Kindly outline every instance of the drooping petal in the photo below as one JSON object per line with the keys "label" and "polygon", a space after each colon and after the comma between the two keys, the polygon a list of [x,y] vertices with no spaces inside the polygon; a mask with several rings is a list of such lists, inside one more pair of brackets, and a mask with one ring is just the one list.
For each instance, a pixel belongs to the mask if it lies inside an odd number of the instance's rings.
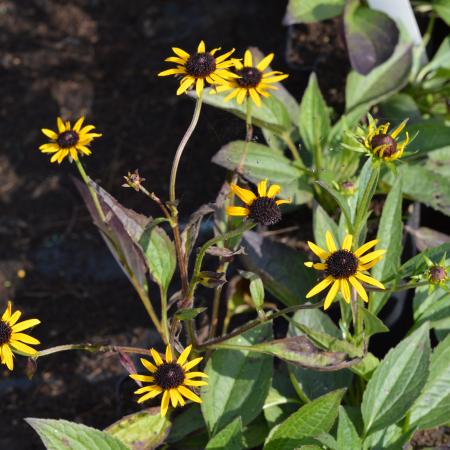
{"label": "drooping petal", "polygon": [[274,57],[274,53],[270,53],[270,54],[266,56],[257,64],[256,68],[260,71],[262,72],[263,71],[269,66],[272,61]]}
{"label": "drooping petal", "polygon": [[258,193],[260,197],[265,197],[267,194],[267,185],[268,181],[269,180],[265,179],[259,182],[257,186]]}
{"label": "drooping petal", "polygon": [[231,191],[236,195],[247,205],[251,205],[256,198],[257,198],[255,194],[250,190],[242,188],[239,186],[235,184],[231,184],[230,187]]}
{"label": "drooping petal", "polygon": [[354,276],[350,276],[349,279],[350,284],[353,286],[361,298],[366,302],[368,302],[368,296],[364,288],[358,280]]}
{"label": "drooping petal", "polygon": [[195,402],[198,403],[202,403],[202,401],[199,396],[186,387],[184,386],[180,386],[179,385],[178,390],[182,395],[190,400]]}
{"label": "drooping petal", "polygon": [[175,395],[176,395],[181,406],[185,406],[185,401],[181,394],[179,393],[178,389],[174,389],[175,393]]}
{"label": "drooping petal", "polygon": [[339,280],[335,280],[328,293],[325,299],[324,306],[324,310],[328,309],[332,303],[336,296],[339,290],[340,283]]}
{"label": "drooping petal", "polygon": [[244,101],[247,95],[247,90],[245,88],[241,88],[237,96],[236,100],[238,104],[242,104]]}
{"label": "drooping petal", "polygon": [[326,242],[329,252],[334,252],[337,250],[336,245],[334,241],[333,237],[330,231],[328,230],[327,229],[326,236]]}
{"label": "drooping petal", "polygon": [[148,385],[150,386],[145,386],[140,388],[135,391],[134,390],[134,394],[138,395],[143,394],[143,393],[152,391],[153,389],[152,385]]}
{"label": "drooping petal", "polygon": [[178,403],[178,396],[176,394],[176,389],[170,389],[169,392],[171,402],[173,407],[177,407]]}
{"label": "drooping petal", "polygon": [[376,245],[379,241],[380,240],[373,240],[366,243],[357,249],[354,253],[355,257],[359,257],[367,251]]}
{"label": "drooping petal", "polygon": [[312,252],[314,253],[320,258],[324,260],[326,260],[330,255],[330,253],[324,250],[320,247],[314,243],[310,241],[307,242],[307,243]]}
{"label": "drooping petal", "polygon": [[235,216],[244,217],[249,215],[250,213],[249,209],[244,207],[232,206],[228,206],[230,207],[227,207],[226,211],[229,216]]}
{"label": "drooping petal", "polygon": [[189,76],[181,83],[176,93],[176,95],[181,95],[185,93],[191,85],[195,82],[195,78]]}
{"label": "drooping petal", "polygon": [[199,98],[201,96],[204,88],[204,79],[202,78],[198,78],[196,84],[196,92]]}
{"label": "drooping petal", "polygon": [[352,243],[353,239],[353,236],[349,234],[345,236],[342,246],[342,249],[349,251],[351,250]]}
{"label": "drooping petal", "polygon": [[239,94],[240,89],[235,89],[227,95],[224,99],[224,102],[228,102],[229,101],[235,97]]}
{"label": "drooping petal", "polygon": [[186,361],[191,351],[192,347],[192,345],[190,345],[186,347],[180,355],[177,360],[177,364],[181,365],[182,366]]}
{"label": "drooping petal", "polygon": [[310,298],[315,295],[316,295],[325,289],[333,282],[334,278],[332,276],[328,276],[324,279],[314,287],[306,294],[306,298]]}
{"label": "drooping petal", "polygon": [[8,369],[12,372],[14,364],[13,361],[13,355],[9,345],[5,344],[4,344],[1,349],[2,358]]}
{"label": "drooping petal", "polygon": [[360,280],[366,283],[377,287],[381,289],[385,289],[384,285],[380,282],[374,278],[373,278],[358,271],[355,276]]}
{"label": "drooping petal", "polygon": [[37,354],[37,350],[27,345],[22,342],[13,340],[11,338],[10,344],[13,349],[30,356]]}
{"label": "drooping petal", "polygon": [[258,108],[259,107],[261,106],[261,100],[257,92],[254,88],[250,88],[248,92],[249,92],[251,98]]}
{"label": "drooping petal", "polygon": [[350,288],[347,279],[341,279],[340,282],[341,292],[345,301],[350,304],[351,298]]}
{"label": "drooping petal", "polygon": [[153,388],[148,394],[146,394],[138,399],[137,402],[140,403],[141,403],[149,399],[151,399],[159,395],[162,391],[162,389],[158,386],[155,387],[157,388]]}
{"label": "drooping petal", "polygon": [[278,205],[277,206],[284,204],[288,204],[292,203],[292,200],[290,199],[278,199],[280,200],[276,200],[276,202],[274,202]]}
{"label": "drooping petal", "polygon": [[168,409],[169,403],[170,395],[169,391],[164,391],[162,398],[161,405],[161,415],[164,417],[166,414]]}
{"label": "drooping petal", "polygon": [[281,190],[281,187],[277,184],[272,184],[269,189],[267,195],[269,198],[273,198],[277,196]]}

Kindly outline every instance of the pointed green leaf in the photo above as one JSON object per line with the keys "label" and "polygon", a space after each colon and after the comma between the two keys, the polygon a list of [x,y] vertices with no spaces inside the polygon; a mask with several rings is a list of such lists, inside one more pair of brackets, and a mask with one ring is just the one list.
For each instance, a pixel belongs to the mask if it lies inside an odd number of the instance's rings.
{"label": "pointed green leaf", "polygon": [[368,338],[373,335],[378,333],[382,333],[389,332],[389,328],[387,328],[381,320],[364,307],[360,305],[357,305],[360,311],[364,322],[365,337]]}
{"label": "pointed green leaf", "polygon": [[80,424],[64,420],[27,418],[26,421],[39,435],[47,450],[64,450],[68,449],[81,450],[89,449],[90,450],[131,450],[118,439],[105,432]]}
{"label": "pointed green leaf", "polygon": [[363,396],[362,411],[366,434],[394,424],[404,417],[416,398],[417,394],[423,387],[427,378],[430,352],[429,329],[428,324],[424,324],[422,327],[401,342],[395,348],[391,349],[375,371],[367,386]]}
{"label": "pointed green leaf", "polygon": [[344,8],[345,0],[289,0],[287,8],[286,14],[283,20],[283,25],[292,25],[298,23],[307,23],[316,22],[331,18],[340,15]]}
{"label": "pointed green leaf", "polygon": [[329,393],[309,403],[302,407],[282,423],[275,430],[269,437],[264,447],[264,450],[291,450],[298,447],[303,439],[311,437],[315,437],[330,430],[334,423],[338,414],[338,408],[346,389],[341,389]]}
{"label": "pointed green leaf", "polygon": [[343,406],[339,406],[339,418],[337,434],[337,450],[341,450],[360,449],[362,445],[361,439],[358,434],[354,425]]}
{"label": "pointed green leaf", "polygon": [[215,435],[208,443],[205,450],[220,450],[224,449],[235,450],[243,450],[242,422],[240,417],[238,417],[229,424]]}

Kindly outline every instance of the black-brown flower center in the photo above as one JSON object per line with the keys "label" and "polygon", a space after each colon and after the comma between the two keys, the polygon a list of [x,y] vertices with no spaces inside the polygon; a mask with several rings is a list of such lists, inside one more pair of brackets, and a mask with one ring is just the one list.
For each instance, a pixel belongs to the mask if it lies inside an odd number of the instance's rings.
{"label": "black-brown flower center", "polygon": [[78,143],[79,139],[79,137],[78,133],[72,130],[68,130],[70,131],[65,131],[59,134],[57,138],[57,142],[59,147],[62,148],[69,148],[74,146]]}
{"label": "black-brown flower center", "polygon": [[371,141],[371,146],[372,150],[376,150],[375,149],[380,146],[384,146],[379,150],[377,151],[380,157],[382,152],[382,156],[387,157],[391,156],[397,152],[397,142],[391,136],[386,134],[381,133],[374,136]]}
{"label": "black-brown flower center", "polygon": [[156,368],[157,370],[154,375],[155,379],[155,383],[159,386],[164,390],[176,388],[183,384],[185,377],[184,370],[179,364],[175,363],[164,363]]}
{"label": "black-brown flower center", "polygon": [[216,62],[215,57],[208,52],[202,53],[196,53],[190,56],[187,61],[185,65],[186,70],[188,74],[194,77],[199,78],[203,78],[209,75],[215,71],[216,67]]}
{"label": "black-brown flower center", "polygon": [[259,197],[253,201],[253,202],[249,207],[249,217],[254,221],[266,226],[273,225],[279,222],[282,217],[280,209],[273,198],[265,197]]}
{"label": "black-brown flower center", "polygon": [[446,280],[447,276],[447,272],[444,267],[440,266],[434,266],[429,269],[430,276],[432,281],[438,283],[438,282]]}
{"label": "black-brown flower center", "polygon": [[0,320],[0,346],[9,342],[12,334],[12,329],[10,325],[6,322]]}
{"label": "black-brown flower center", "polygon": [[351,251],[341,249],[334,252],[330,255],[326,261],[327,267],[326,273],[336,279],[344,279],[348,278],[353,275],[357,272],[358,264],[358,259]]}
{"label": "black-brown flower center", "polygon": [[236,70],[236,74],[242,78],[237,78],[236,81],[240,87],[249,88],[256,88],[261,81],[262,77],[262,72],[256,68],[252,67],[244,67],[244,69]]}

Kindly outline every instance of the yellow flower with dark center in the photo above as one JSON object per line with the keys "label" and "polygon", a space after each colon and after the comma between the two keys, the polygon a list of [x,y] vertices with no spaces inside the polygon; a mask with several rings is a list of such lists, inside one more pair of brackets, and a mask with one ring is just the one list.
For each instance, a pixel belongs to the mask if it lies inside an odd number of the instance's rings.
{"label": "yellow flower with dark center", "polygon": [[250,97],[257,106],[261,106],[261,100],[260,96],[269,97],[270,95],[266,90],[277,90],[278,88],[272,84],[285,79],[290,75],[277,71],[264,72],[273,60],[274,54],[272,53],[263,58],[255,67],[253,64],[253,58],[250,50],[246,50],[243,65],[239,60],[235,60],[235,73],[240,77],[229,80],[227,84],[216,87],[216,92],[224,92],[231,89],[233,90],[225,97],[224,101],[227,102],[236,97],[237,104],[242,104],[247,97]]}
{"label": "yellow flower with dark center", "polygon": [[290,203],[290,200],[274,200],[281,190],[280,186],[276,184],[271,185],[268,189],[268,179],[259,182],[257,187],[258,193],[258,197],[250,190],[242,188],[235,184],[231,184],[230,189],[236,195],[245,203],[246,207],[234,206],[227,207],[227,214],[231,216],[242,216],[247,217],[256,222],[266,226],[273,225],[281,220],[281,211],[278,205]]}
{"label": "yellow flower with dark center", "polygon": [[369,125],[367,134],[363,139],[364,146],[375,156],[385,161],[391,161],[400,158],[403,154],[406,147],[410,141],[409,134],[407,131],[405,134],[405,138],[402,142],[398,142],[397,138],[402,131],[406,127],[407,120],[405,120],[394,130],[390,134],[388,131],[390,124],[386,123],[377,127],[377,121],[369,117]]}
{"label": "yellow flower with dark center", "polygon": [[53,153],[50,162],[56,162],[61,163],[68,156],[70,160],[78,160],[78,152],[82,155],[89,155],[92,153],[88,146],[94,138],[101,137],[101,133],[92,132],[96,126],[90,125],[82,126],[85,119],[84,117],[79,118],[72,128],[69,120],[65,122],[59,116],[57,119],[57,132],[44,128],[40,131],[49,138],[52,142],[44,144],[39,147],[42,153]]}
{"label": "yellow flower with dark center", "polygon": [[182,406],[186,405],[184,397],[194,402],[202,403],[201,398],[189,388],[204,386],[208,384],[206,381],[193,379],[199,377],[207,377],[207,374],[200,372],[188,372],[202,361],[202,356],[187,362],[192,346],[190,345],[185,348],[176,361],[174,360],[170,346],[171,345],[167,345],[165,355],[165,362],[161,357],[157,351],[152,348],[150,352],[153,358],[155,364],[143,358],[140,359],[142,364],[152,375],[147,375],[131,374],[130,377],[137,381],[150,383],[150,385],[142,387],[136,390],[135,394],[144,394],[138,400],[138,404],[153,398],[162,393],[161,408],[161,415],[166,416],[170,401],[173,407]]}
{"label": "yellow flower with dark center", "polygon": [[233,49],[226,53],[216,57],[215,55],[221,48],[215,48],[207,53],[204,41],[200,41],[196,53],[190,54],[180,48],[171,47],[176,56],[172,56],[165,59],[165,61],[177,64],[175,68],[170,69],[160,72],[157,76],[170,76],[168,75],[182,76],[179,87],[177,91],[177,95],[183,94],[195,83],[196,92],[199,97],[202,93],[206,82],[213,85],[226,83],[229,78],[237,78],[237,75],[226,69],[234,65],[233,60],[228,60],[229,56],[235,51]]}
{"label": "yellow flower with dark center", "polygon": [[13,352],[16,353],[28,356],[32,356],[36,354],[36,350],[28,345],[26,344],[36,345],[40,344],[39,340],[21,332],[39,324],[41,320],[35,319],[29,319],[18,323],[22,313],[18,310],[12,313],[12,305],[9,300],[7,307],[0,320],[0,359],[1,363],[6,365],[9,370],[13,371]]}
{"label": "yellow flower with dark center", "polygon": [[368,295],[360,281],[364,282],[384,290],[383,284],[374,278],[364,273],[375,265],[383,256],[386,250],[376,250],[364,255],[370,249],[378,243],[378,240],[373,240],[366,243],[353,252],[351,250],[353,238],[350,234],[345,236],[341,249],[337,249],[335,242],[330,231],[326,231],[326,240],[328,251],[323,249],[312,242],[308,241],[308,247],[324,262],[318,263],[306,262],[305,265],[320,270],[325,271],[326,277],[306,294],[306,298],[311,298],[331,285],[331,287],[325,299],[324,309],[328,309],[331,304],[340,290],[345,302],[350,303],[351,299],[350,287],[353,287],[359,296],[366,302],[368,302]]}

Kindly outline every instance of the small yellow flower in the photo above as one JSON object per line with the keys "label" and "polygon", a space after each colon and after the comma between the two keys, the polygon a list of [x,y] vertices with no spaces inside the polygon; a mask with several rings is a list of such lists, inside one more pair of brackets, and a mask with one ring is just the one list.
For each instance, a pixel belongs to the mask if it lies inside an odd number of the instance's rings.
{"label": "small yellow flower", "polygon": [[225,98],[224,101],[227,102],[236,97],[237,104],[242,104],[247,97],[250,97],[257,107],[261,107],[261,100],[260,96],[269,97],[270,95],[266,90],[277,90],[278,88],[272,84],[286,79],[289,75],[283,73],[279,71],[272,71],[265,73],[264,72],[273,60],[274,54],[272,53],[263,58],[255,67],[253,64],[253,58],[250,50],[246,50],[243,65],[239,60],[235,60],[235,71],[239,78],[230,79],[227,84],[216,87],[216,92],[222,92],[233,89]]}
{"label": "small yellow flower", "polygon": [[59,117],[57,119],[57,132],[44,128],[40,131],[49,138],[52,142],[44,144],[39,147],[42,153],[53,153],[50,162],[56,162],[61,163],[67,156],[71,160],[78,160],[78,153],[84,155],[89,155],[92,153],[88,146],[94,138],[101,137],[101,133],[91,133],[96,127],[92,125],[82,126],[85,119],[84,117],[79,118],[72,128],[69,120],[65,122]]}
{"label": "small yellow flower", "polygon": [[368,275],[363,273],[373,267],[383,256],[386,250],[376,250],[363,256],[363,254],[376,245],[379,240],[373,240],[364,244],[354,252],[351,251],[352,243],[353,239],[352,235],[346,235],[343,242],[341,249],[337,249],[334,240],[330,231],[326,231],[326,240],[328,251],[323,249],[312,242],[308,241],[308,245],[313,252],[324,262],[319,263],[305,262],[306,266],[325,271],[327,276],[319,283],[307,293],[306,298],[312,297],[332,285],[326,297],[323,309],[327,310],[340,290],[345,301],[349,304],[351,300],[350,285],[354,288],[360,297],[366,302],[368,302],[368,296],[360,281],[384,289],[384,287],[382,283]]}
{"label": "small yellow flower", "polygon": [[259,182],[257,187],[258,193],[258,197],[250,190],[242,188],[235,184],[231,184],[230,189],[236,195],[245,203],[246,207],[234,206],[227,207],[227,214],[231,216],[241,216],[248,217],[252,220],[266,226],[275,224],[281,220],[281,212],[278,205],[290,203],[290,200],[274,200],[281,190],[280,186],[276,184],[271,185],[267,190],[268,179]]}
{"label": "small yellow flower", "polygon": [[173,407],[181,406],[185,405],[184,397],[194,402],[202,403],[201,398],[188,387],[197,387],[209,384],[205,381],[192,379],[198,377],[209,377],[204,372],[188,372],[194,367],[201,362],[203,358],[199,357],[187,362],[188,357],[192,348],[191,344],[185,348],[176,361],[174,361],[170,345],[167,345],[165,355],[165,362],[161,357],[157,351],[152,348],[150,352],[155,364],[143,358],[140,359],[142,364],[152,375],[147,375],[131,374],[130,377],[137,381],[150,383],[150,385],[142,387],[136,390],[134,394],[145,394],[138,399],[138,403],[154,398],[162,392],[161,409],[161,415],[165,416],[168,410],[169,402],[171,402]]}
{"label": "small yellow flower", "polygon": [[234,52],[234,48],[228,52],[217,57],[215,55],[221,48],[215,48],[207,53],[204,41],[200,41],[196,53],[190,54],[180,48],[171,47],[176,56],[172,56],[165,59],[165,61],[177,64],[175,68],[170,69],[160,72],[157,76],[167,76],[172,75],[179,76],[183,75],[177,92],[177,96],[183,94],[195,83],[196,92],[199,97],[201,96],[205,83],[206,82],[212,85],[221,84],[225,83],[230,78],[238,76],[226,69],[234,65],[234,61],[226,59]]}
{"label": "small yellow flower", "polygon": [[386,123],[377,127],[377,121],[369,116],[369,125],[367,134],[363,139],[363,143],[370,153],[379,158],[385,161],[391,161],[400,158],[403,154],[406,147],[410,141],[409,134],[407,131],[405,134],[405,138],[402,142],[398,142],[397,138],[405,127],[407,122],[407,119],[402,122],[395,130],[388,134],[388,131],[390,124]]}
{"label": "small yellow flower", "polygon": [[35,319],[29,319],[18,323],[18,321],[22,313],[18,310],[12,313],[12,304],[9,300],[7,307],[0,320],[0,359],[1,363],[6,365],[9,370],[13,371],[13,352],[24,355],[29,356],[35,355],[38,352],[27,344],[36,345],[41,344],[38,340],[27,334],[22,333],[22,331],[39,324],[41,320]]}

